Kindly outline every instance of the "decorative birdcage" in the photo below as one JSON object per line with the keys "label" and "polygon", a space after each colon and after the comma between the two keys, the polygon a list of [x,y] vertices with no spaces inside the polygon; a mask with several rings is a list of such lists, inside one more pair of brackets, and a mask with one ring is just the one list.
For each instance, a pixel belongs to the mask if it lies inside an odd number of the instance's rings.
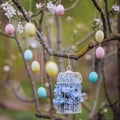
{"label": "decorative birdcage", "polygon": [[80,73],[78,72],[73,72],[70,70],[65,71],[67,72],[62,72],[58,74],[57,82],[56,86],[54,90],[55,96],[55,100],[54,98],[53,102],[57,109],[57,113],[62,114],[71,114],[80,113],[82,112],[82,108],[81,104],[83,101],[82,95],[83,97],[85,94],[86,93],[81,93],[82,89],[82,84],[81,86],[82,81],[82,77]]}

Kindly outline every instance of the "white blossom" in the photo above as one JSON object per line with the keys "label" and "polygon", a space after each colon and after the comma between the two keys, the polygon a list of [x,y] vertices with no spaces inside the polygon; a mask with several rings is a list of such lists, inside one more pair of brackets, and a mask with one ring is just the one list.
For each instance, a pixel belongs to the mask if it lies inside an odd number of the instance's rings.
{"label": "white blossom", "polygon": [[5,65],[3,68],[4,71],[6,72],[10,71],[10,66],[9,65]]}
{"label": "white blossom", "polygon": [[46,87],[49,87],[49,83],[47,81],[45,84]]}
{"label": "white blossom", "polygon": [[38,9],[42,8],[42,4],[40,3],[38,4],[36,4],[36,9]]}
{"label": "white blossom", "polygon": [[51,1],[47,3],[47,7],[50,14],[54,15],[55,14],[56,6],[57,5],[54,5]]}
{"label": "white blossom", "polygon": [[86,54],[85,57],[86,60],[90,60],[91,59],[91,55],[90,54]]}
{"label": "white blossom", "polygon": [[112,8],[114,11],[120,12],[120,6],[118,5],[113,5]]}
{"label": "white blossom", "polygon": [[17,15],[20,16],[24,15],[19,11],[17,11]]}
{"label": "white blossom", "polygon": [[28,11],[28,16],[31,17],[33,16],[33,12],[32,11]]}
{"label": "white blossom", "polygon": [[9,18],[13,17],[13,15],[16,15],[16,10],[11,6],[13,5],[11,5],[7,2],[6,2],[2,4],[1,5],[0,7],[5,11],[5,15]]}
{"label": "white blossom", "polygon": [[107,113],[108,111],[107,107],[106,109],[105,107],[104,112]]}
{"label": "white blossom", "polygon": [[94,18],[95,23],[98,25],[103,26],[102,20],[98,18]]}
{"label": "white blossom", "polygon": [[73,17],[69,16],[67,16],[66,20],[67,22],[71,22],[73,19]]}
{"label": "white blossom", "polygon": [[18,24],[17,29],[18,33],[23,33],[24,29],[22,22],[18,22]]}

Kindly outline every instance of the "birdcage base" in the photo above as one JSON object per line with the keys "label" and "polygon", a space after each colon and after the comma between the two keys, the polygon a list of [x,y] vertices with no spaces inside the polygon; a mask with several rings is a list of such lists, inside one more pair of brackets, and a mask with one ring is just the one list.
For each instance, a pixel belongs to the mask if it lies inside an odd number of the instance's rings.
{"label": "birdcage base", "polygon": [[77,114],[82,113],[82,110],[80,111],[75,112],[71,111],[72,112],[68,111],[62,112],[57,111],[57,114]]}

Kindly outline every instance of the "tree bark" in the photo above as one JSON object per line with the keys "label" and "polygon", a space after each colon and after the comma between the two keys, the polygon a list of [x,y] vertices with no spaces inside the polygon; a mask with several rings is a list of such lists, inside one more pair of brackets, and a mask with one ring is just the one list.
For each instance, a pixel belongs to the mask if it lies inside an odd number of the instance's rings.
{"label": "tree bark", "polygon": [[[119,115],[120,111],[120,101],[119,103],[120,99],[120,40],[118,40],[117,52],[118,54],[117,55],[117,59],[118,69],[117,67],[118,71],[118,105],[116,106],[116,110],[117,110],[115,114],[114,112],[115,118],[113,119],[118,120],[120,119],[120,113]],[[120,33],[120,13],[118,13],[118,33]],[[120,0],[118,0],[118,5],[120,5]]]}

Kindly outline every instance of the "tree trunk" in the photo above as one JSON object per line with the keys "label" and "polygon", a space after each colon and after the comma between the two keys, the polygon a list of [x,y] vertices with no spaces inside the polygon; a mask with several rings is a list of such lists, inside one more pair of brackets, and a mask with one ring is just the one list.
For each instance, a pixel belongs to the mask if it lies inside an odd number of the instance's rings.
{"label": "tree trunk", "polygon": [[[118,120],[120,119],[120,42],[118,39],[117,53],[117,57],[118,69],[117,67],[118,71],[118,103],[116,107],[116,113],[114,113],[115,117],[115,118],[113,119]],[[120,33],[120,13],[118,13],[118,33]],[[118,5],[120,5],[120,0],[118,0]]]}

